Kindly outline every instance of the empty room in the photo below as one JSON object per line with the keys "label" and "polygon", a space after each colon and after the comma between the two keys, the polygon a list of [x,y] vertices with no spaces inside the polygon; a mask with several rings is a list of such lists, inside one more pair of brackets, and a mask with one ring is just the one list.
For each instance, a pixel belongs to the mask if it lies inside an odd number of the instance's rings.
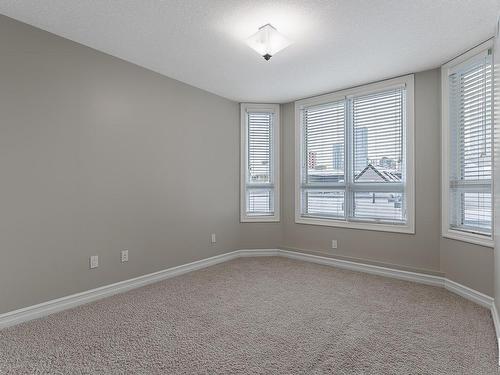
{"label": "empty room", "polygon": [[0,374],[454,374],[499,374],[500,302],[500,216],[500,0],[0,0]]}

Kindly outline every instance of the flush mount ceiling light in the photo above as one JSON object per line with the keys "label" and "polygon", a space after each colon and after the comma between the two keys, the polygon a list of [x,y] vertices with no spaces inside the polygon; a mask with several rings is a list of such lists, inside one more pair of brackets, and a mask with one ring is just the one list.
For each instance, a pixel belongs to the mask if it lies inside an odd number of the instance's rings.
{"label": "flush mount ceiling light", "polygon": [[270,24],[267,24],[261,27],[260,27],[258,31],[247,39],[246,42],[250,47],[256,51],[267,60],[268,60],[276,53],[290,45],[291,43],[287,38],[280,33]]}

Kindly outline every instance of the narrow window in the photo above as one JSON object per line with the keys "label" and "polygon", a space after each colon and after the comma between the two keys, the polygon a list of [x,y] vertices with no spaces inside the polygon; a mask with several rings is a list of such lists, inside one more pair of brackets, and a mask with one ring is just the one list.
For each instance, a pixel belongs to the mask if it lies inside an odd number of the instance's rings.
{"label": "narrow window", "polygon": [[492,242],[492,122],[492,58],[490,49],[483,46],[480,52],[476,50],[449,63],[443,67],[443,169],[444,173],[443,190],[443,236],[488,245]]}
{"label": "narrow window", "polygon": [[245,222],[250,221],[279,221],[279,105],[253,104],[241,104],[241,221]]}

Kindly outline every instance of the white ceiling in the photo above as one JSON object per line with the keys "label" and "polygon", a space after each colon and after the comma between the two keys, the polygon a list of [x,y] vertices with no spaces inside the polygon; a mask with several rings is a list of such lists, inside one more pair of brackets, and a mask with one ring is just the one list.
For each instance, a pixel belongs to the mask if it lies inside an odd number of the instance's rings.
{"label": "white ceiling", "polygon": [[[0,13],[203,89],[237,101],[270,102],[285,102],[364,83],[436,67],[460,53],[493,36],[496,18],[500,10],[500,0],[237,0],[0,0]],[[277,54],[268,62],[246,46],[244,40],[265,23],[270,23],[295,43]]]}

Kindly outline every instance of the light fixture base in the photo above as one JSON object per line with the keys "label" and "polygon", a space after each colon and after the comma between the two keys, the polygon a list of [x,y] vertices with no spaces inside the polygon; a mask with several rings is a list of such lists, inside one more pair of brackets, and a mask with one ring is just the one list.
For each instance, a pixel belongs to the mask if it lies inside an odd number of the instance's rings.
{"label": "light fixture base", "polygon": [[291,43],[285,36],[280,33],[270,24],[265,24],[264,26],[260,27],[258,31],[247,39],[246,42],[249,46],[260,54],[267,61],[278,52],[290,45]]}

